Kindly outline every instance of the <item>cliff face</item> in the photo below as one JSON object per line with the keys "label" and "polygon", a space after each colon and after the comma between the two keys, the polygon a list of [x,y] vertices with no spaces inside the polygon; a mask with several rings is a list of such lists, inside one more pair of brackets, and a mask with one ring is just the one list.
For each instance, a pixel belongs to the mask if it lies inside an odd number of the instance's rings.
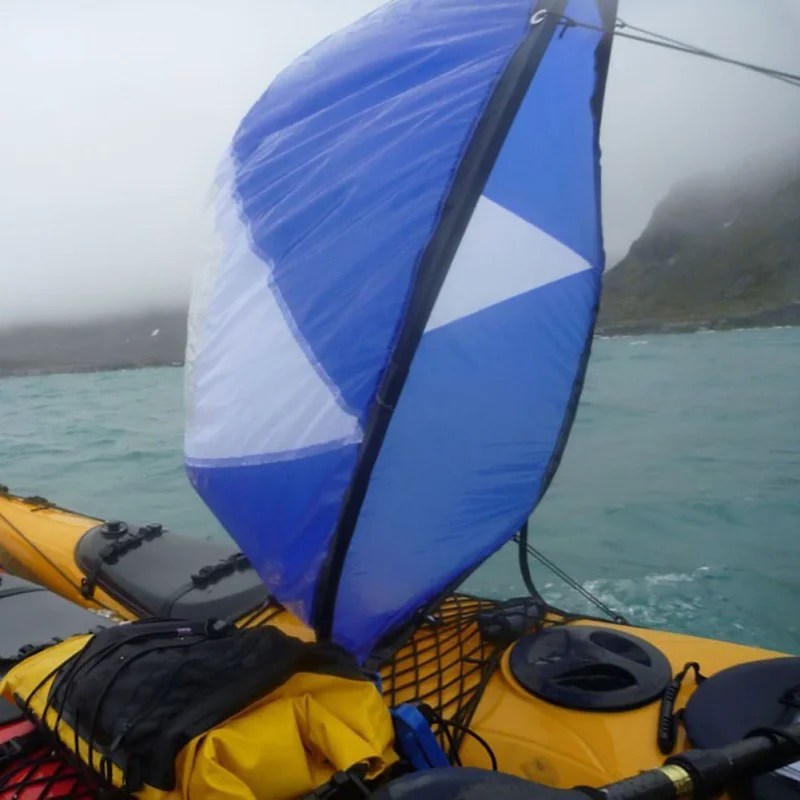
{"label": "cliff face", "polygon": [[656,210],[642,237],[632,245],[627,257],[606,273],[598,330],[607,333],[656,330],[739,327],[763,325],[800,324],[800,156],[763,175],[740,175],[691,181],[676,187]]}
{"label": "cliff face", "polygon": [[31,374],[54,372],[74,372],[167,365],[183,362],[186,337],[186,313],[183,309],[145,312],[127,317],[56,324],[40,324],[0,330],[0,375]]}

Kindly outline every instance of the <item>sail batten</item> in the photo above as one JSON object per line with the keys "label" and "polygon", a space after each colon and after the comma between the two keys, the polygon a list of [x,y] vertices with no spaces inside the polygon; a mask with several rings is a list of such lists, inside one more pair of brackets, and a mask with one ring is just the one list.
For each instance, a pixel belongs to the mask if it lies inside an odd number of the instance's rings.
{"label": "sail batten", "polygon": [[559,28],[562,11],[593,25],[613,23],[615,0],[484,0],[399,0],[330,39],[286,70],[244,119],[231,147],[232,179],[223,192],[219,214],[223,243],[216,280],[193,358],[186,447],[189,478],[280,601],[364,659],[378,640],[501,546],[525,520],[542,493],[568,427],[592,329],[603,266],[599,211],[598,114],[607,65],[608,37],[600,30]]}

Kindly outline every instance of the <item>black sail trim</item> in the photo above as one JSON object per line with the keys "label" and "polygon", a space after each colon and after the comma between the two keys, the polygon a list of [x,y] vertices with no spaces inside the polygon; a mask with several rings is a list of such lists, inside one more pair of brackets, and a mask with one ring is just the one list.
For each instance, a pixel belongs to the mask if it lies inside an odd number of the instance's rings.
{"label": "black sail trim", "polygon": [[563,15],[567,0],[540,0],[532,9],[530,28],[495,87],[460,164],[445,202],[438,227],[421,257],[415,282],[392,358],[384,374],[365,426],[363,442],[350,486],[342,506],[336,530],[320,573],[312,611],[312,624],[321,640],[332,638],[336,600],[345,561],[367,491],[372,473],[426,324],[472,214],[523,99]]}
{"label": "black sail trim", "polygon": [[[595,54],[595,87],[591,102],[592,113],[594,120],[594,154],[596,195],[595,200],[598,225],[598,252],[604,257],[600,163],[601,159],[600,134],[603,106],[618,6],[618,0],[596,0],[599,13],[605,33],[598,44]],[[580,363],[575,377],[562,426],[552,453],[549,459],[540,491],[535,503],[534,508],[538,505],[548,488],[560,464],[573,425],[584,383],[590,357],[600,303],[599,298],[594,306]]]}
{"label": "black sail trim", "polygon": [[[594,133],[596,208],[598,223],[598,251],[604,253],[602,217],[600,160],[601,160],[600,133],[605,92],[617,14],[618,0],[597,0],[597,6],[601,19],[602,27],[605,32],[597,47],[595,55],[595,89],[590,103],[594,120]],[[559,467],[572,429],[583,388],[592,348],[600,304],[599,298],[593,308],[586,340],[560,431],[546,468],[539,493],[531,510],[531,514],[542,500]],[[529,526],[526,521],[519,531],[519,557],[521,569],[528,589],[535,588],[527,564]],[[464,575],[462,580],[469,576]]]}

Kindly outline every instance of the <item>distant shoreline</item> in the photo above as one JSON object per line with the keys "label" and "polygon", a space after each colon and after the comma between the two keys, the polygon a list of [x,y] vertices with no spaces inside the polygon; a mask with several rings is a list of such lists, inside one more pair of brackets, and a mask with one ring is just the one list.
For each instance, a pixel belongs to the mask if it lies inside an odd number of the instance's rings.
{"label": "distant shoreline", "polygon": [[637,320],[608,323],[599,322],[596,328],[596,335],[607,337],[654,334],[670,334],[693,333],[704,331],[725,331],[755,329],[770,329],[800,326],[800,303],[796,302],[782,308],[765,310],[708,320],[695,320],[673,321]]}
{"label": "distant shoreline", "polygon": [[[701,333],[706,331],[729,332],[744,330],[769,330],[791,328],[800,328],[800,319],[794,323],[778,324],[747,324],[741,319],[729,319],[705,322],[678,322],[658,324],[634,323],[600,326],[596,329],[595,338],[621,338],[644,335],[668,335]],[[184,362],[172,360],[143,363],[118,363],[114,364],[85,366],[81,365],[69,366],[60,365],[10,368],[0,366],[0,379],[58,375],[83,374],[163,368],[176,368],[184,366]]]}
{"label": "distant shoreline", "polygon": [[799,324],[789,325],[733,325],[729,326],[713,325],[696,325],[692,323],[667,323],[660,327],[654,327],[650,325],[636,325],[632,323],[628,325],[609,325],[604,328],[597,328],[594,335],[595,339],[625,339],[634,336],[677,336],[681,334],[710,333],[735,333],[739,331],[778,331],[790,328],[800,328]]}
{"label": "distant shoreline", "polygon": [[26,368],[22,367],[9,369],[0,367],[0,379],[7,378],[35,377],[39,376],[58,375],[83,374],[106,372],[129,371],[146,369],[173,368],[183,367],[184,363],[175,361],[166,361],[162,362],[142,363],[122,363],[116,364],[84,366],[80,365],[70,366],[61,365],[43,366]]}
{"label": "distant shoreline", "polygon": [[595,332],[595,338],[622,338],[640,335],[670,335],[691,334],[707,332],[723,332],[776,330],[794,328],[800,328],[800,323],[765,325],[750,325],[736,324],[726,325],[714,323],[666,323],[659,326],[631,323],[610,326],[598,327]]}

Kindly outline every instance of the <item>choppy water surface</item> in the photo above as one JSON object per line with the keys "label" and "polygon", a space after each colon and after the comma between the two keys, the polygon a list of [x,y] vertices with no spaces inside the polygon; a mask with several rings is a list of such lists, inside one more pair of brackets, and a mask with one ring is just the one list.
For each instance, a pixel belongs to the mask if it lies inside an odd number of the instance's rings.
{"label": "choppy water surface", "polygon": [[[597,340],[583,399],[562,467],[533,520],[533,540],[537,546],[590,589],[636,622],[800,652],[800,329]],[[61,504],[90,513],[139,521],[156,520],[200,538],[225,535],[190,488],[182,468],[182,373],[177,369],[0,379],[0,480],[18,492],[45,494]],[[501,552],[472,578],[468,588],[503,596],[523,592],[514,551]],[[582,611],[584,603],[540,567],[534,574],[550,600]]]}

